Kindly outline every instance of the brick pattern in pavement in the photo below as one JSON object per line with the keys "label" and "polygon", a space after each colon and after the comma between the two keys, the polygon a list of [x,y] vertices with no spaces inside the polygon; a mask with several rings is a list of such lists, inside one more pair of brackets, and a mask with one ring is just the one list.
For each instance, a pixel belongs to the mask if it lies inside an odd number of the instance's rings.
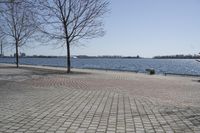
{"label": "brick pattern in pavement", "polygon": [[[102,133],[106,132],[109,133],[141,133],[145,132],[150,133],[162,133],[164,132],[169,133],[173,132],[180,133],[186,132],[187,133],[196,133],[200,132],[200,108],[191,106],[185,107],[164,104],[156,101],[152,98],[129,95],[126,91],[118,91],[122,89],[112,86],[108,86],[112,88],[107,88],[99,83],[88,83],[83,80],[67,77],[63,79],[63,77],[54,77],[56,78],[43,77],[43,78],[23,80],[18,82],[4,81],[5,84],[0,86],[0,133],[45,133],[43,132],[52,133],[63,133],[67,132],[71,133],[75,132],[82,133],[95,133],[93,132]],[[97,87],[93,89],[92,87]]]}

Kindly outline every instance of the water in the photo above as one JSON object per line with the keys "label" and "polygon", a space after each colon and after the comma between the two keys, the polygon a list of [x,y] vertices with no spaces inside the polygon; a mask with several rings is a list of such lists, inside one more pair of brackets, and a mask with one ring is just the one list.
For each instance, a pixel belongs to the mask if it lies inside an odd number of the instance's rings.
{"label": "water", "polygon": [[[136,71],[144,73],[146,69],[151,68],[155,69],[156,73],[159,74],[168,73],[185,74],[196,75],[200,75],[200,63],[196,61],[193,59],[72,59],[72,67],[77,68],[84,68],[105,69],[115,70],[126,71]],[[66,59],[64,58],[20,58],[20,64],[42,65],[49,66],[65,67],[66,65]],[[14,63],[16,59],[12,58],[0,58],[0,63]]]}

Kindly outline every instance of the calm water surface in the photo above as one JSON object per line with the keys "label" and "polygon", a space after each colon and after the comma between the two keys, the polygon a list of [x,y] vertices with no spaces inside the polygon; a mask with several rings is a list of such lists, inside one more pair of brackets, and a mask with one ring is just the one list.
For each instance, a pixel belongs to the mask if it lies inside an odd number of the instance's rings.
{"label": "calm water surface", "polygon": [[[194,59],[72,59],[72,67],[77,68],[86,68],[103,69],[107,69],[125,71],[132,71],[145,72],[145,69],[151,68],[155,69],[157,74],[169,73],[186,74],[196,75],[200,75],[200,63],[195,61]],[[49,66],[65,67],[66,65],[66,59],[64,58],[20,58],[20,64],[42,65]],[[15,59],[13,58],[0,58],[0,63],[15,63]]]}

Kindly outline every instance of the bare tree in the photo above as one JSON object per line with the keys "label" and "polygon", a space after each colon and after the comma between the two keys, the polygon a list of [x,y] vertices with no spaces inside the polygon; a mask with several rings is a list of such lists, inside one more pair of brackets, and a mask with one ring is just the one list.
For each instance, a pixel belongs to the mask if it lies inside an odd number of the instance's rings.
{"label": "bare tree", "polygon": [[6,9],[2,12],[1,13],[0,17],[1,25],[0,23],[0,28],[5,36],[6,36],[7,41],[8,41],[13,45],[15,46],[16,54],[15,52],[16,58],[16,64],[18,68],[19,66],[19,47],[23,46],[30,38],[36,31],[37,29],[35,18],[35,15],[32,10],[32,7],[28,1],[24,0],[15,0],[8,3],[4,3],[3,8]]}
{"label": "bare tree", "polygon": [[42,28],[43,33],[47,34],[51,39],[54,39],[59,40],[61,46],[66,46],[67,50],[67,71],[69,74],[71,66],[70,55],[70,46],[76,44],[80,41],[86,39],[90,39],[103,36],[104,35],[103,26],[103,18],[104,14],[108,11],[108,4],[107,0],[41,0],[39,5],[42,5],[40,12],[44,21],[44,26],[43,24],[41,30]]}

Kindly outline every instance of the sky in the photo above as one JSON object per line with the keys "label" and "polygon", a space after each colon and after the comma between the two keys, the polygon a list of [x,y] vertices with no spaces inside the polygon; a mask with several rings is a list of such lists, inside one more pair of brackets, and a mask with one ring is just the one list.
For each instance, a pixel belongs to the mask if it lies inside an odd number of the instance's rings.
{"label": "sky", "polygon": [[[71,52],[72,55],[88,55],[92,56],[99,55],[113,55],[130,56],[134,56],[138,55],[142,57],[151,57],[159,55],[191,54],[198,54],[200,51],[200,0],[110,0],[110,12],[105,15],[104,26],[106,33],[104,37],[89,40],[82,45],[77,47],[72,47]],[[22,47],[21,52],[24,52],[28,55],[58,55],[56,56],[66,55],[66,48],[58,48],[55,46],[43,46],[37,47],[27,46],[23,48]],[[9,54],[10,54],[12,50],[3,52]]]}

